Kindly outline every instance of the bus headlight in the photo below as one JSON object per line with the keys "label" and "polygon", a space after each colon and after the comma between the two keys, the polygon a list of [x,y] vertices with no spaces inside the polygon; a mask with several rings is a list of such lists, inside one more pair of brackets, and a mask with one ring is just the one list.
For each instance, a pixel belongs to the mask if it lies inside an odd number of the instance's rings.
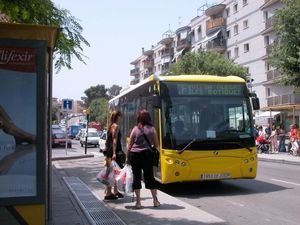
{"label": "bus headlight", "polygon": [[245,159],[244,162],[247,163],[249,162],[248,159]]}
{"label": "bus headlight", "polygon": [[184,167],[188,164],[186,162],[182,162],[181,165],[183,167]]}

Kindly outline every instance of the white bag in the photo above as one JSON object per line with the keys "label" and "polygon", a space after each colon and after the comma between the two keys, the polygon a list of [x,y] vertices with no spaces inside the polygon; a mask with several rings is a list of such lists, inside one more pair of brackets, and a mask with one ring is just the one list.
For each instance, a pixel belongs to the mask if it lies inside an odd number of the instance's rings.
{"label": "white bag", "polygon": [[106,185],[113,186],[115,182],[115,176],[119,174],[120,172],[120,168],[118,164],[114,161],[112,161],[109,167],[105,167],[98,173],[97,177],[96,177],[98,181]]}
{"label": "white bag", "polygon": [[133,192],[132,186],[133,182],[133,178],[132,169],[130,165],[127,165],[124,167],[126,175],[125,182],[125,192],[129,194]]}
{"label": "white bag", "polygon": [[127,165],[124,165],[126,166],[122,169],[121,169],[119,174],[117,175],[116,176],[116,180],[117,186],[119,191],[124,192],[125,192],[125,188],[126,174],[126,169]]}
{"label": "white bag", "polygon": [[113,172],[112,167],[105,167],[97,174],[96,179],[103,184],[106,185],[112,186],[114,183],[114,176],[115,176]]}

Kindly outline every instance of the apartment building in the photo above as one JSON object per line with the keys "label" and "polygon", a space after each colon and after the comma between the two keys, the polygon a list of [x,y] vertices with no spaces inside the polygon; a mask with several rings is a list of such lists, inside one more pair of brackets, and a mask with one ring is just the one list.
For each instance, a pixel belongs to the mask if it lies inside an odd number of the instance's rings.
{"label": "apartment building", "polygon": [[[294,122],[300,123],[299,119],[300,111],[300,93],[292,87],[288,87],[281,85],[277,82],[280,78],[280,73],[276,69],[271,67],[267,62],[268,55],[272,45],[276,40],[276,35],[273,28],[275,11],[283,6],[280,0],[226,0],[214,5],[201,7],[202,13],[191,20],[190,23],[177,29],[174,33],[169,32],[169,36],[159,41],[157,45],[153,47],[154,71],[155,75],[165,74],[172,63],[176,63],[182,55],[189,51],[195,52],[202,51],[215,51],[222,54],[236,63],[247,68],[249,79],[248,87],[257,94],[260,99],[262,112],[255,112],[257,120],[266,125],[271,122],[270,119],[285,122],[286,126]],[[172,48],[172,56],[163,61],[162,55],[163,49]],[[140,73],[136,81],[143,79],[143,75]],[[269,111],[269,113],[263,113],[263,111]],[[167,63],[165,67],[163,63]],[[265,117],[263,121],[261,117]]]}

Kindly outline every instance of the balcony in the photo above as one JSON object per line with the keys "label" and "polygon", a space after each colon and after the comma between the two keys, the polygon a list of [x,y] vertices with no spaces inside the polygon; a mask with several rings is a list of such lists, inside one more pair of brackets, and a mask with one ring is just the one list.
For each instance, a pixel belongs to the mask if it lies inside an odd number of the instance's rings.
{"label": "balcony", "polygon": [[272,31],[273,31],[274,27],[273,29],[273,25],[275,24],[275,16],[273,16],[269,18],[265,21],[265,28],[262,32],[261,34],[264,35]]}
{"label": "balcony", "polygon": [[173,39],[172,37],[167,37],[163,39],[159,42],[159,44],[166,45],[172,43]]}
{"label": "balcony", "polygon": [[206,21],[206,32],[207,34],[210,30],[211,31],[215,28],[219,28],[220,26],[224,26],[226,22],[226,20],[220,17],[219,18],[213,19]]}
{"label": "balcony", "polygon": [[264,0],[264,4],[259,8],[262,10],[278,2],[280,2],[280,0]]}
{"label": "balcony", "polygon": [[152,59],[148,60],[143,61],[144,70],[145,69],[149,69],[154,67],[154,60]]}
{"label": "balcony", "polygon": [[226,41],[222,38],[217,38],[215,39],[214,39],[210,41],[206,44],[206,47],[207,51],[211,51],[222,52],[226,50]]}
{"label": "balcony", "polygon": [[222,13],[226,6],[225,4],[219,4],[212,6],[205,10],[205,14],[206,16],[210,16],[217,15]]}
{"label": "balcony", "polygon": [[272,49],[274,46],[274,44],[270,44],[265,47],[266,49],[266,56],[267,56],[271,53]]}
{"label": "balcony", "polygon": [[172,56],[174,53],[174,49],[172,48],[166,48],[162,50],[161,55],[162,53],[161,58],[168,57]]}
{"label": "balcony", "polygon": [[187,39],[184,39],[177,41],[177,46],[176,50],[179,51],[186,48],[189,48],[191,45],[190,41]]}
{"label": "balcony", "polygon": [[135,69],[130,70],[130,74],[131,76],[135,76],[139,74],[140,73],[140,69],[139,68],[135,68]]}
{"label": "balcony", "polygon": [[130,81],[130,85],[134,85],[138,83],[139,83],[139,79],[135,79],[137,78],[134,79]]}
{"label": "balcony", "polygon": [[292,94],[276,96],[267,98],[267,103],[268,107],[274,106],[278,106],[294,104],[299,104],[300,102],[300,94],[298,93],[296,94]]}
{"label": "balcony", "polygon": [[277,80],[281,78],[281,75],[279,71],[275,69],[276,70],[271,70],[267,72],[267,81],[273,81]]}

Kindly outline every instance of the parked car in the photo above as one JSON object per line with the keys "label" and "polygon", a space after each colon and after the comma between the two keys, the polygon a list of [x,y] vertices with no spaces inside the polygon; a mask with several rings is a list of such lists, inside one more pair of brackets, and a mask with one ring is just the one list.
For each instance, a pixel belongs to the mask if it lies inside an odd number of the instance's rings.
{"label": "parked car", "polygon": [[85,145],[86,141],[86,135],[87,137],[87,143],[88,147],[90,145],[95,145],[93,146],[98,147],[99,145],[99,140],[100,138],[97,132],[98,131],[92,130],[91,132],[89,128],[88,133],[88,135],[85,131],[80,137],[80,143],[82,148]]}
{"label": "parked car", "polygon": [[66,133],[61,129],[52,129],[52,148],[58,147],[59,146],[63,146],[63,148],[66,144],[66,140],[67,142],[67,147],[70,148],[72,147],[72,143],[71,140],[66,137]]}
{"label": "parked car", "polygon": [[103,151],[105,148],[105,144],[107,137],[107,132],[105,131],[103,131],[100,137],[99,142],[99,146],[100,152],[104,152]]}

